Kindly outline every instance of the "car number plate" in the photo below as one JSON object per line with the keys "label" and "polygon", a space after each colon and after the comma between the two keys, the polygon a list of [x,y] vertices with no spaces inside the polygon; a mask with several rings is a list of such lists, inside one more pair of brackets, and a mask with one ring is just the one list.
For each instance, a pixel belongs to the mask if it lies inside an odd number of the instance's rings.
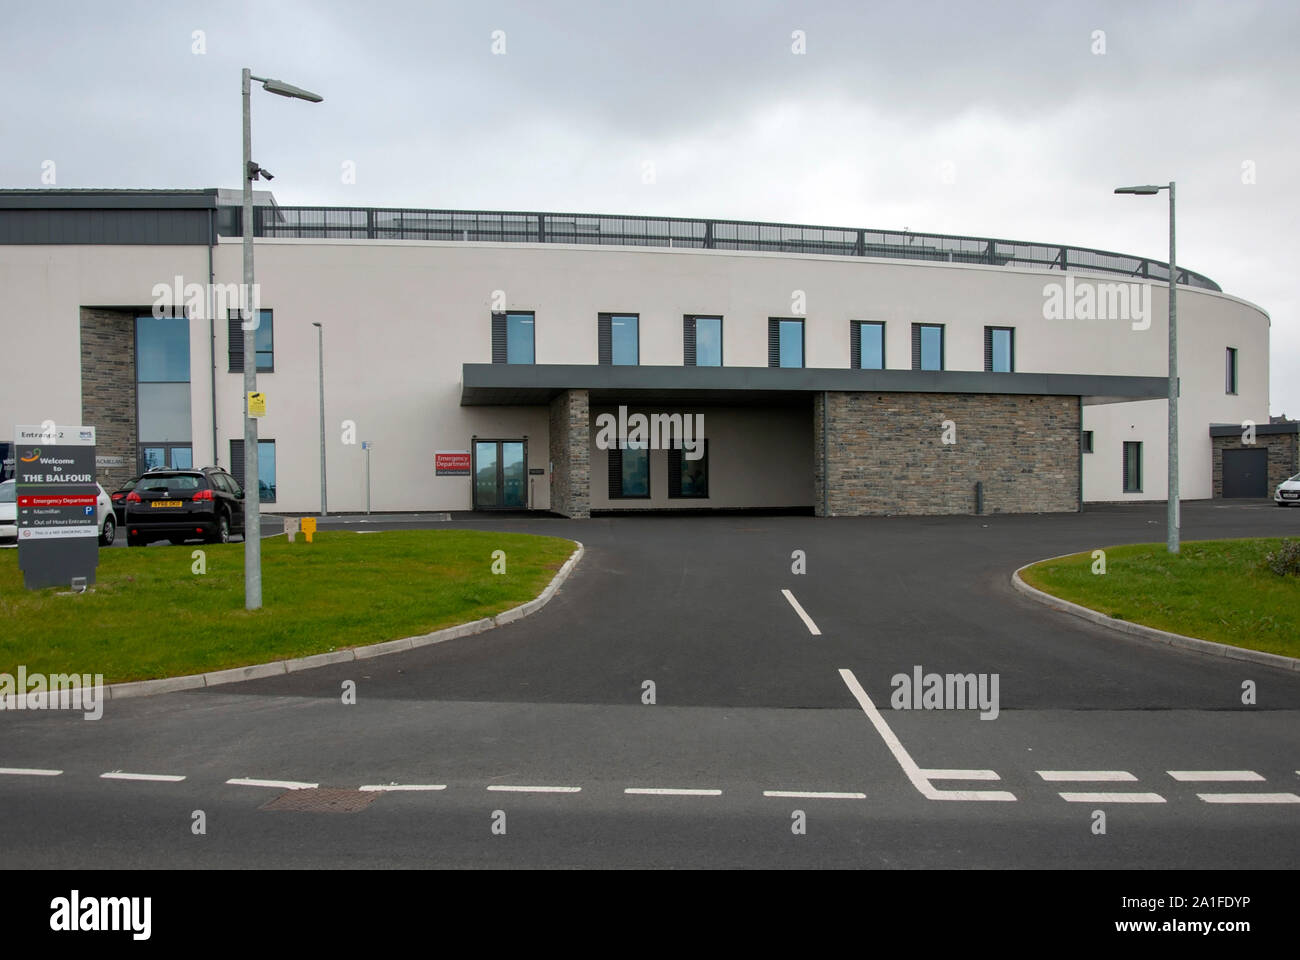
{"label": "car number plate", "polygon": [[1283,492],[1282,497],[1286,499],[1293,499],[1300,498],[1300,493],[1294,492]]}
{"label": "car number plate", "polygon": [[177,500],[160,500],[151,502],[151,508],[178,508],[182,506],[184,502]]}

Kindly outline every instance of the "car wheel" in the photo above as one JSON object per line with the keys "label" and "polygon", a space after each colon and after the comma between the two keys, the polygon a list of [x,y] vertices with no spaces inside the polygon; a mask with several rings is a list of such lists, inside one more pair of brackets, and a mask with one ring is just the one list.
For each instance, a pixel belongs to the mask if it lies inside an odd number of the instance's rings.
{"label": "car wheel", "polygon": [[216,529],[210,539],[211,543],[229,543],[231,538],[231,532],[229,519],[227,515],[223,513],[218,516]]}
{"label": "car wheel", "polygon": [[100,545],[105,546],[111,546],[115,538],[116,523],[112,515],[106,517],[102,531],[99,538]]}

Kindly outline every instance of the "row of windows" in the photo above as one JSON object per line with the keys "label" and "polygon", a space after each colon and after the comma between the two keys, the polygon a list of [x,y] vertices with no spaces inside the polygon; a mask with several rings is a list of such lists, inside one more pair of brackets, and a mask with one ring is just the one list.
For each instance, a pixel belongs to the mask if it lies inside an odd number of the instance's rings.
{"label": "row of windows", "polygon": [[[650,472],[650,451],[645,444],[629,445],[621,449],[609,449],[608,454],[608,497],[612,500],[650,499],[651,495]],[[666,450],[668,457],[668,498],[673,499],[708,499],[708,442],[706,438],[702,457],[695,459],[684,457],[681,449]]]}
{"label": "row of windows", "polygon": [[[160,329],[137,340],[137,365],[139,382],[189,382],[188,336],[182,349]],[[535,364],[535,314],[528,312],[493,314],[493,363]],[[639,314],[598,314],[598,352],[601,365],[639,365]],[[684,316],[684,366],[722,366],[722,316]],[[769,367],[804,367],[804,320],[772,317],[769,321]],[[852,369],[886,369],[885,321],[850,321]],[[912,325],[912,370],[940,371],[946,369],[944,324],[916,323]],[[991,372],[1015,372],[1015,327],[985,326],[984,331],[984,370]],[[255,341],[258,372],[274,372],[274,319],[272,310],[261,310]],[[228,368],[231,373],[243,372],[244,340],[239,311],[231,311],[228,321]],[[1225,355],[1225,394],[1238,394],[1238,349],[1228,346]],[[501,327],[502,350],[497,350],[497,326]]]}
{"label": "row of windows", "polygon": [[[493,364],[535,364],[535,314],[531,312],[494,313],[492,320]],[[602,313],[598,315],[598,362],[603,365],[639,365],[639,314]],[[684,366],[723,366],[723,317],[688,315],[684,317],[683,342]],[[800,368],[805,365],[805,320],[796,318],[769,318],[769,367]],[[884,321],[852,321],[850,349],[853,369],[886,369],[885,325]],[[945,324],[916,323],[912,325],[912,370],[945,370]],[[992,372],[1014,372],[1014,327],[985,327],[985,369]]]}

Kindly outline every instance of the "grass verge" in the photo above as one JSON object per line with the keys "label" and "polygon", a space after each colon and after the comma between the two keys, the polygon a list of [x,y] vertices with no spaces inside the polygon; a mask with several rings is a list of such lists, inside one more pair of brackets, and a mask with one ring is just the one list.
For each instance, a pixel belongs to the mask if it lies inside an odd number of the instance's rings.
{"label": "grass verge", "polygon": [[1027,584],[1059,598],[1085,606],[1115,618],[1189,636],[1292,657],[1300,657],[1300,577],[1275,575],[1263,563],[1264,555],[1279,548],[1278,537],[1182,542],[1179,555],[1168,554],[1164,543],[1105,547],[1105,575],[1093,573],[1094,557],[1088,552],[1037,563],[1020,574]]}
{"label": "grass verge", "polygon": [[[557,538],[481,531],[423,530],[359,534],[349,531],[316,533],[314,544],[277,537],[262,541],[263,609],[251,612],[244,610],[242,543],[101,550],[96,585],[84,595],[24,589],[16,550],[0,551],[0,672],[13,673],[21,663],[31,672],[102,673],[108,683],[196,673],[320,653],[414,635],[494,615],[537,597],[575,548],[574,542]],[[506,553],[506,574],[490,572],[496,549]],[[197,549],[205,551],[206,573],[195,573]]]}

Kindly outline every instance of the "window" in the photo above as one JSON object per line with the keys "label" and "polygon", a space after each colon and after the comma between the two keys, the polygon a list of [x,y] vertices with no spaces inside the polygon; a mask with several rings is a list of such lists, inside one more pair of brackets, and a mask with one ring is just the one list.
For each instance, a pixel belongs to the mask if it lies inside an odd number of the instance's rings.
{"label": "window", "polygon": [[492,313],[492,363],[529,364],[535,363],[535,340],[534,327],[535,315],[531,312]]}
{"label": "window", "polygon": [[851,366],[855,369],[864,369],[881,370],[885,369],[885,326],[883,322],[869,321],[852,321],[851,326]]}
{"label": "window", "polygon": [[704,499],[708,497],[708,439],[700,441],[703,445],[702,456],[693,460],[686,456],[684,450],[678,446],[668,449],[669,485],[669,498],[689,498]]}
{"label": "window", "polygon": [[769,318],[769,367],[799,368],[804,366],[804,322],[800,320],[776,318]]}
{"label": "window", "polygon": [[1014,328],[1004,327],[984,327],[984,371],[1007,373],[1014,372]]}
{"label": "window", "polygon": [[608,452],[608,476],[609,490],[608,495],[610,499],[648,499],[650,495],[649,470],[649,446],[643,443],[636,446],[626,446],[621,449],[612,447]]}
{"label": "window", "polygon": [[188,318],[142,316],[135,319],[135,337],[137,462],[141,470],[154,466],[187,467],[192,465],[191,446],[192,440],[189,323]]}
{"label": "window", "polygon": [[1123,492],[1128,493],[1142,493],[1142,442],[1125,441],[1123,445]]}
{"label": "window", "polygon": [[[275,440],[258,439],[258,447],[259,501],[265,503],[273,503],[276,499],[276,461]],[[231,465],[230,472],[241,489],[245,486],[244,440],[240,439],[229,440],[230,447]]]}
{"label": "window", "polygon": [[697,316],[687,315],[684,319],[684,366],[722,366],[722,316]]}
{"label": "window", "polygon": [[1088,430],[1082,431],[1081,453],[1090,454],[1094,452],[1094,431]]}
{"label": "window", "polygon": [[1225,360],[1225,392],[1231,395],[1238,394],[1238,376],[1237,349],[1229,347],[1226,351]]}
{"label": "window", "polygon": [[912,369],[940,371],[944,369],[944,324],[912,324]]}
{"label": "window", "polygon": [[615,314],[603,313],[598,315],[598,345],[599,363],[603,365],[639,365],[639,316],[632,314]]}
{"label": "window", "polygon": [[[273,310],[259,310],[258,325],[253,332],[256,352],[257,372],[274,372],[273,323]],[[244,345],[244,332],[240,313],[237,309],[228,311],[228,373],[243,373]]]}

